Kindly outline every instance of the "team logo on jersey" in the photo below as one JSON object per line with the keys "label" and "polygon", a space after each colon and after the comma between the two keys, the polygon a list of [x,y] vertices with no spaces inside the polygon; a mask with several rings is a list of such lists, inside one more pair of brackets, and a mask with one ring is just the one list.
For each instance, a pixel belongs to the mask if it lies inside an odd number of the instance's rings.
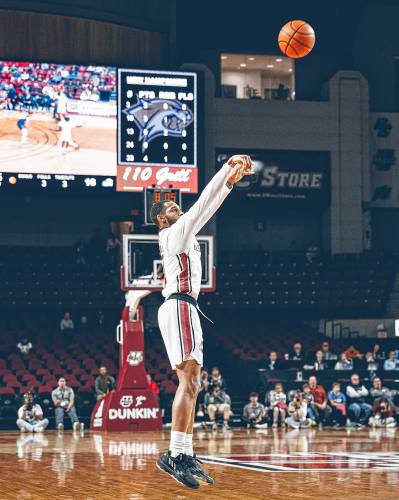
{"label": "team logo on jersey", "polygon": [[127,358],[127,363],[132,366],[136,366],[140,364],[143,360],[143,351],[130,351]]}
{"label": "team logo on jersey", "polygon": [[168,136],[177,137],[183,137],[183,132],[193,121],[193,112],[184,104],[177,100],[159,99],[160,98],[148,99],[138,98],[136,104],[122,111],[127,115],[133,116],[136,124],[139,128],[140,132],[139,140],[143,142],[142,148],[144,151],[144,142],[150,143],[154,138],[161,136],[166,132]]}

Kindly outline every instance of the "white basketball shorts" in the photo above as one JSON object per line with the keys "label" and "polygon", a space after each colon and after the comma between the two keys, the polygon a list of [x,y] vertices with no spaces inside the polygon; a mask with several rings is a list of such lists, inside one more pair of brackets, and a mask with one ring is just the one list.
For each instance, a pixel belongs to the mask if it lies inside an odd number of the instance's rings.
{"label": "white basketball shorts", "polygon": [[193,305],[181,300],[171,299],[165,301],[160,307],[158,313],[158,323],[172,368],[174,369],[184,361],[194,359],[201,367],[203,364],[203,335],[199,315],[197,310]]}

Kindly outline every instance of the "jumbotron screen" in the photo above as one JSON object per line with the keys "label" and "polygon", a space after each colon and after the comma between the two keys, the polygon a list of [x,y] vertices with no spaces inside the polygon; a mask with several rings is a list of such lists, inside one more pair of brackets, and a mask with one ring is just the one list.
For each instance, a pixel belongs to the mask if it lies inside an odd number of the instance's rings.
{"label": "jumbotron screen", "polygon": [[116,172],[116,130],[117,126],[116,91],[116,68],[96,65],[75,65],[32,62],[20,62],[0,61],[0,188],[15,188],[21,185],[31,188],[63,188],[78,187],[90,189],[100,187],[114,189]]}

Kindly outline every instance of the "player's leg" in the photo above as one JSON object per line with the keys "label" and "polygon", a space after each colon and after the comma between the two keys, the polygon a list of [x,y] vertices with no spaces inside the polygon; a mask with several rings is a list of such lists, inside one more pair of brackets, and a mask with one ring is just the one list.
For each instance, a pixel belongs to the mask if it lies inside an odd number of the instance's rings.
{"label": "player's leg", "polygon": [[175,480],[188,487],[195,489],[199,487],[199,483],[193,476],[190,470],[190,466],[186,458],[185,451],[185,443],[186,433],[189,428],[193,409],[199,391],[200,381],[200,365],[194,360],[188,360],[176,366],[176,371],[179,381],[172,408],[172,427],[170,445],[169,451],[162,456],[157,462],[158,468],[171,475]]}

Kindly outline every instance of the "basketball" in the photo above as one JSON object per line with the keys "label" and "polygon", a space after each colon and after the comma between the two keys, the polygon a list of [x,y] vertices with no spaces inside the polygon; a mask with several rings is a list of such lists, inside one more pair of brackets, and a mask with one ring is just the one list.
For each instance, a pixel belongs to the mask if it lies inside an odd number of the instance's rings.
{"label": "basketball", "polygon": [[313,29],[307,22],[300,20],[294,20],[285,24],[281,29],[278,38],[279,49],[287,56],[291,58],[301,58],[310,53],[314,46],[315,42],[315,34]]}

